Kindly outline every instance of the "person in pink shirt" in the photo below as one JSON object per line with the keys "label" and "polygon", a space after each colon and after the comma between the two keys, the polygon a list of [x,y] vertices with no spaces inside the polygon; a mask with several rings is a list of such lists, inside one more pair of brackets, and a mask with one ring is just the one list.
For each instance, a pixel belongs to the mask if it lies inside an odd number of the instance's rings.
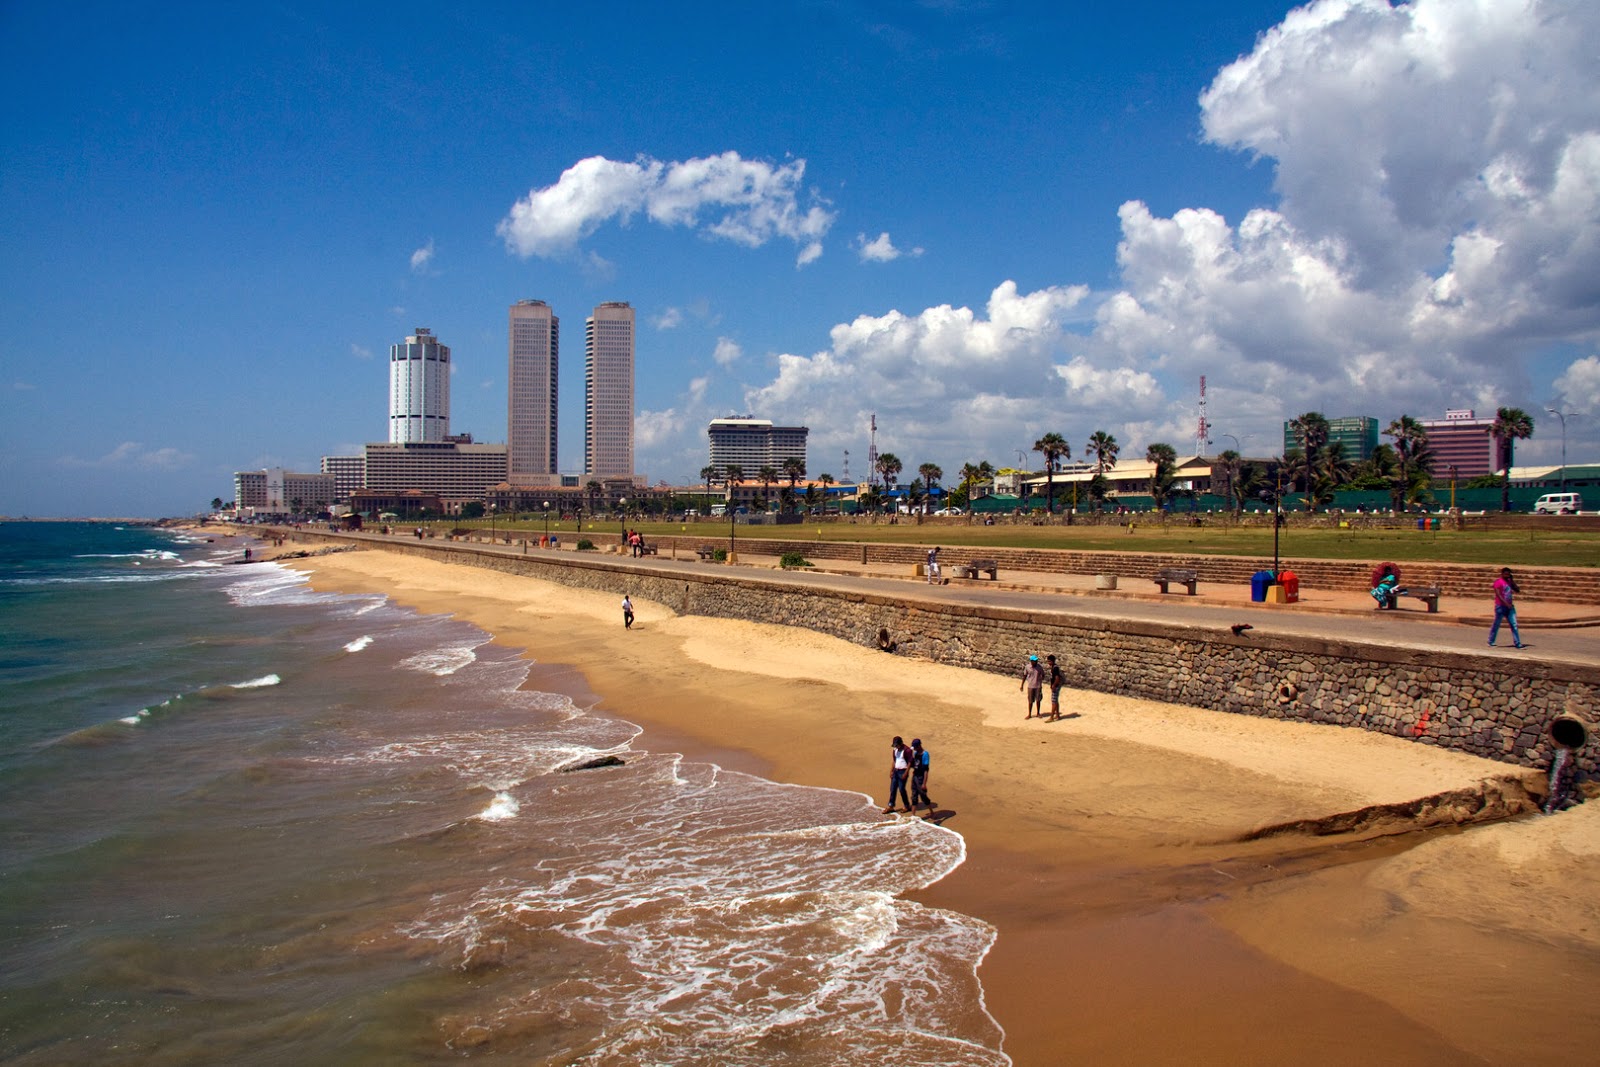
{"label": "person in pink shirt", "polygon": [[1494,647],[1502,621],[1508,622],[1513,636],[1514,647],[1519,649],[1523,647],[1518,628],[1514,603],[1514,596],[1520,590],[1515,582],[1510,568],[1501,568],[1500,577],[1493,583],[1494,599],[1494,618],[1488,638],[1488,645]]}

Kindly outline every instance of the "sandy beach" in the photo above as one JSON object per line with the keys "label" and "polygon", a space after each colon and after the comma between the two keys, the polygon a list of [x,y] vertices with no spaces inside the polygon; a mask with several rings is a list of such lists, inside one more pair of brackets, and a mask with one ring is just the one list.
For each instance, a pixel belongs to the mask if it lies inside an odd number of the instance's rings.
{"label": "sandy beach", "polygon": [[537,663],[530,684],[566,692],[644,726],[637,748],[676,752],[783,781],[851,790],[885,801],[890,737],[921,737],[935,756],[930,788],[943,824],[966,840],[967,862],[917,899],[987,920],[1000,934],[981,970],[988,1010],[1006,1030],[1005,1048],[1017,1064],[1177,1061],[1196,1063],[1339,1062],[1439,1063],[1552,1061],[1589,1052],[1600,1028],[1593,990],[1600,974],[1600,804],[1468,828],[1408,832],[1404,819],[1388,819],[1361,835],[1283,834],[1243,841],[1262,827],[1494,785],[1535,772],[1355,730],[1284,723],[1066,690],[1061,722],[1027,721],[1019,681],[895,656],[793,629],[677,615],[635,597],[636,626],[624,631],[617,597],[372,550],[290,561],[324,591],[383,593],[415,610],[466,618]]}

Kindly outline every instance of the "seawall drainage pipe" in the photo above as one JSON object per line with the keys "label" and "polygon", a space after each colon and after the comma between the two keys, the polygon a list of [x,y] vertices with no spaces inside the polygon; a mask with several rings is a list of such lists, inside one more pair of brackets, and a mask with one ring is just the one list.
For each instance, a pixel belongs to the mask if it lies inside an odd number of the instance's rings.
{"label": "seawall drainage pipe", "polygon": [[1589,742],[1592,726],[1581,717],[1567,712],[1553,717],[1548,728],[1548,735],[1553,743],[1560,748],[1573,751],[1584,748]]}

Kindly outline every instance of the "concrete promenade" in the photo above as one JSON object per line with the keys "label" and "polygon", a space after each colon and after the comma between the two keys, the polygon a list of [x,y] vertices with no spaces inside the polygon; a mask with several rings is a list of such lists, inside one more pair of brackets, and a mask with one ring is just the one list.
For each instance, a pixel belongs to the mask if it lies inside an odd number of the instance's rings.
{"label": "concrete promenade", "polygon": [[[650,556],[637,559],[616,552],[577,552],[569,546],[554,550],[485,541],[422,542],[443,549],[460,547],[510,556],[549,557],[635,570],[643,575],[694,574],[704,577],[746,575],[772,582],[911,600],[998,607],[1038,613],[1062,612],[1114,620],[1225,627],[1248,622],[1254,633],[1334,639],[1412,649],[1491,655],[1595,667],[1600,681],[1600,612],[1592,605],[1539,601],[1519,605],[1518,616],[1525,648],[1514,649],[1508,627],[1503,627],[1496,648],[1486,646],[1493,601],[1487,588],[1480,600],[1442,597],[1437,614],[1429,613],[1421,600],[1403,598],[1398,611],[1378,611],[1367,593],[1301,587],[1299,603],[1279,605],[1253,602],[1248,584],[1201,583],[1192,597],[1180,585],[1163,595],[1149,579],[1121,579],[1118,590],[1097,590],[1095,576],[1001,570],[997,580],[951,578],[947,584],[931,585],[905,565],[826,560],[809,569],[783,570],[776,557],[759,554],[761,541],[741,542],[736,563],[704,563],[693,557]],[[357,534],[320,535],[318,540],[416,544],[410,535]]]}

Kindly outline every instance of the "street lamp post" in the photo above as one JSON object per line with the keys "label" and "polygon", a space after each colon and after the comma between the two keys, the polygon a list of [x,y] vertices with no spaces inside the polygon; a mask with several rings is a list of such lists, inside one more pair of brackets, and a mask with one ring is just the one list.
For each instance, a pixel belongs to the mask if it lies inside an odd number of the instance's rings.
{"label": "street lamp post", "polygon": [[1560,421],[1562,430],[1562,462],[1560,487],[1564,492],[1565,486],[1565,470],[1567,463],[1565,417],[1581,415],[1581,412],[1570,412],[1564,413],[1548,406],[1546,410],[1550,413],[1557,416]]}
{"label": "street lamp post", "polygon": [[548,544],[549,530],[549,516],[550,502],[547,500],[542,502],[544,514],[544,531],[546,544]]}
{"label": "street lamp post", "polygon": [[619,521],[621,541],[625,550],[628,542],[626,522],[627,520],[627,514],[626,510],[628,502],[627,497],[623,497],[618,500],[619,512]]}

